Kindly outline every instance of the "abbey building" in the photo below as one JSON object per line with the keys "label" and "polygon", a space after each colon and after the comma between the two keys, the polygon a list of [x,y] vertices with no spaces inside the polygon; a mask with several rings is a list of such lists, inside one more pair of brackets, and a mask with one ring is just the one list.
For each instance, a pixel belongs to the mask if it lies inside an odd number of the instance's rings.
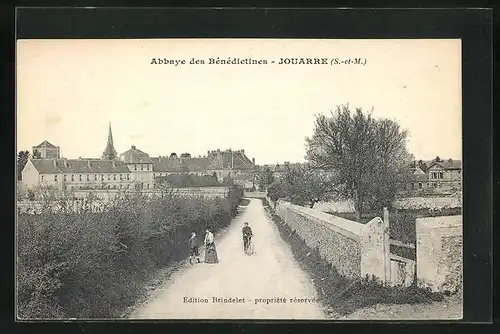
{"label": "abbey building", "polygon": [[40,186],[52,186],[58,189],[65,190],[112,189],[132,189],[143,190],[154,189],[157,185],[155,178],[173,174],[191,174],[216,176],[218,181],[222,182],[224,178],[230,177],[236,180],[249,180],[256,168],[254,159],[250,160],[245,154],[244,150],[218,150],[208,151],[206,156],[194,157],[184,155],[178,156],[174,155],[168,156],[151,157],[146,153],[132,145],[130,149],[118,156],[114,147],[112,133],[110,124],[106,145],[101,158],[81,159],[66,159],[60,157],[59,147],[45,141],[40,145],[33,147],[33,158],[28,161],[22,172],[22,185],[28,189]]}

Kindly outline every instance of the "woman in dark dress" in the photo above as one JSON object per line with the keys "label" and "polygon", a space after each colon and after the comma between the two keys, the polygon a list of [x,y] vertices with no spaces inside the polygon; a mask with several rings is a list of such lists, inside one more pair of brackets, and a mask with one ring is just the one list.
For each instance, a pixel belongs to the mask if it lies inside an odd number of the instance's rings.
{"label": "woman in dark dress", "polygon": [[210,230],[210,228],[206,228],[205,241],[204,239],[205,247],[205,263],[211,263],[211,264],[219,262],[217,252],[214,241],[214,236]]}

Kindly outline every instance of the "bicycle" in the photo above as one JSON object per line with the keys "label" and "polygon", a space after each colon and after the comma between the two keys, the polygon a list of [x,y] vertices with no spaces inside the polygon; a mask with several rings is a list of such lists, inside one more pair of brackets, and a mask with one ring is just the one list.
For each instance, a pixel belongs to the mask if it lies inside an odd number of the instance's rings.
{"label": "bicycle", "polygon": [[252,238],[249,238],[248,242],[244,251],[245,251],[245,254],[249,256],[253,254],[254,252],[254,245],[252,241]]}

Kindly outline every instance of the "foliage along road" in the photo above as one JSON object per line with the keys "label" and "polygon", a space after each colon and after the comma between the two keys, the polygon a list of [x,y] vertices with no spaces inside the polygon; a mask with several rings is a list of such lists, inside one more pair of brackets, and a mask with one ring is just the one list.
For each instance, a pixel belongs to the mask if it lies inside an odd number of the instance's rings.
{"label": "foliage along road", "polygon": [[[310,278],[297,264],[288,245],[282,240],[276,227],[266,213],[260,199],[251,199],[241,215],[236,217],[229,228],[216,238],[216,245],[220,262],[216,264],[196,264],[176,273],[166,282],[152,293],[149,299],[131,313],[130,318],[135,319],[325,319],[325,314],[320,303],[314,300],[316,296],[315,290]],[[246,220],[253,229],[255,252],[252,256],[245,255],[243,251],[241,229]]]}

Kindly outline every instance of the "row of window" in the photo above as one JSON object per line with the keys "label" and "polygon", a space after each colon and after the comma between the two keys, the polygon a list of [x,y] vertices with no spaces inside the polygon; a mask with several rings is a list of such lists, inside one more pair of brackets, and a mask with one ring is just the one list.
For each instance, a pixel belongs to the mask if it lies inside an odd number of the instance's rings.
{"label": "row of window", "polygon": [[442,172],[431,172],[431,178],[434,179],[443,179],[443,177],[444,173]]}
{"label": "row of window", "polygon": [[[440,183],[432,183],[432,186],[435,188],[441,188]],[[414,189],[417,187],[417,183],[411,183],[411,188]],[[423,183],[419,182],[421,183],[418,183],[418,189],[422,189],[423,187]],[[460,181],[458,184],[459,188],[461,185]],[[426,185],[429,186],[429,182],[427,182]]]}
{"label": "row of window", "polygon": [[[444,177],[444,172],[440,171],[438,172],[433,172],[429,173],[431,174],[431,179],[443,179]],[[459,169],[458,172],[459,176],[461,173],[461,172]]]}
{"label": "row of window", "polygon": [[[143,171],[143,170],[152,171],[152,165],[145,165],[141,164],[140,166],[140,170]],[[134,170],[137,171],[138,169],[138,165],[134,165]]]}
{"label": "row of window", "polygon": [[[98,174],[94,174],[93,178],[92,179],[95,181],[99,181],[97,180],[104,181],[105,179],[105,174],[100,174],[100,178]],[[81,174],[77,175],[73,175],[75,174],[71,175],[71,182],[75,182],[75,176],[78,176],[78,181],[82,182],[84,179],[84,175]],[[119,174],[119,180],[121,181],[126,180],[130,180],[130,174]],[[107,180],[110,181],[113,179],[113,181],[117,181],[117,174],[107,174]],[[54,182],[59,180],[59,175],[55,174],[53,177]],[[91,179],[91,175],[90,174],[86,174],[86,181],[90,181]],[[68,175],[63,175],[63,181],[68,181]],[[45,181],[45,177],[43,174],[41,177],[41,181]]]}
{"label": "row of window", "polygon": [[[107,185],[103,188],[106,189],[123,189],[132,188],[135,186],[133,185],[127,185],[119,184],[121,185],[116,185],[112,184],[114,185]],[[74,190],[81,189],[79,190],[92,189],[102,189],[101,187],[97,186],[93,187],[83,186],[69,186],[68,189],[70,190]],[[150,187],[151,186],[147,183],[142,186],[146,189],[149,189]]]}
{"label": "row of window", "polygon": [[[154,173],[153,176],[155,177],[159,177],[166,176],[170,174],[175,174],[175,172],[167,172],[169,173],[165,172],[167,173]],[[188,174],[200,175],[198,176],[207,175],[211,175],[209,174],[208,174],[200,172],[191,172]]]}

